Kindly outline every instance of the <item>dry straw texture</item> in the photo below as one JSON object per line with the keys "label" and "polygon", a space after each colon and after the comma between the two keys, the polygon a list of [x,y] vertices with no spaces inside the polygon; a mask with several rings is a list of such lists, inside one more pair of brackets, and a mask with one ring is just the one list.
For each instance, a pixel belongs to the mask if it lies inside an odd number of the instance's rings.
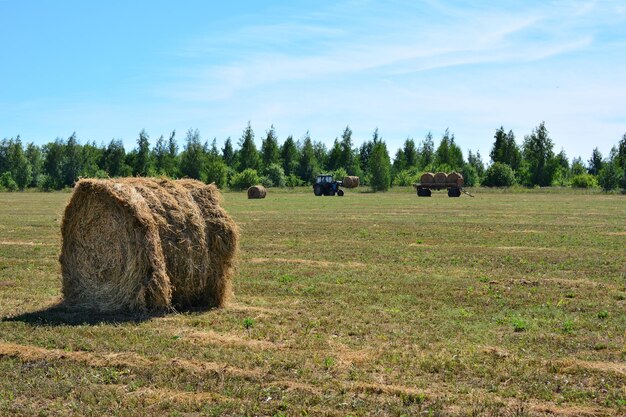
{"label": "dry straw texture", "polygon": [[447,174],[444,172],[437,172],[434,176],[434,182],[438,184],[442,184],[447,182]]}
{"label": "dry straw texture", "polygon": [[343,187],[348,188],[357,188],[359,185],[359,177],[357,176],[346,176],[345,178],[344,176],[342,183]]}
{"label": "dry straw texture", "polygon": [[447,182],[455,184],[459,186],[463,186],[464,184],[464,180],[463,175],[457,172],[453,172],[447,175]]}
{"label": "dry straw texture", "polygon": [[260,199],[265,198],[267,193],[266,188],[261,185],[254,185],[256,186],[251,186],[247,191],[248,199]]}
{"label": "dry straw texture", "polygon": [[420,182],[423,184],[431,184],[435,182],[434,178],[434,174],[429,172],[425,172],[427,173],[422,174],[420,178]]}
{"label": "dry straw texture", "polygon": [[231,276],[239,238],[238,227],[220,206],[220,195],[217,187],[192,180],[173,181],[162,179],[127,178],[114,180],[82,180],[77,183],[72,196],[66,208],[61,228],[62,248],[60,257],[64,302],[67,306],[104,312],[154,310],[167,310],[175,308],[223,306],[231,292]]}

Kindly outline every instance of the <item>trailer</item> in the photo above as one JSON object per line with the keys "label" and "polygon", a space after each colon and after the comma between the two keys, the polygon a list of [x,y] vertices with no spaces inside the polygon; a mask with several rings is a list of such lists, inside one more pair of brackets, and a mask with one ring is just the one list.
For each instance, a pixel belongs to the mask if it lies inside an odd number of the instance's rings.
{"label": "trailer", "polygon": [[441,172],[435,174],[431,173],[423,173],[419,183],[413,184],[415,188],[418,197],[430,197],[432,194],[432,190],[447,190],[449,197],[460,197],[463,192],[473,197],[472,195],[463,189],[464,182],[463,176],[459,173],[455,172],[448,174]]}

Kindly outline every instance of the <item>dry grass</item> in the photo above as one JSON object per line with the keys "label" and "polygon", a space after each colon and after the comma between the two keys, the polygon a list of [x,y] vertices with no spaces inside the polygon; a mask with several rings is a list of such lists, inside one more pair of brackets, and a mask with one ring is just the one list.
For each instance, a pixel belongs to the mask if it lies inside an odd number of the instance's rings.
{"label": "dry grass", "polygon": [[[242,193],[225,194],[225,208],[242,227],[241,260],[234,285],[236,298],[229,308],[160,316],[90,316],[48,308],[60,299],[60,283],[58,263],[61,215],[69,194],[0,194],[0,237],[0,279],[0,316],[11,316],[0,321],[0,415],[294,415],[617,416],[626,414],[626,315],[626,254],[624,198],[618,195],[477,193],[477,197],[452,199],[438,192],[430,199],[418,199],[409,188],[385,194],[352,193],[341,199],[318,199],[309,191],[276,193],[260,207]],[[348,221],[332,222],[337,213],[351,213]],[[438,212],[437,222],[427,213]]]}

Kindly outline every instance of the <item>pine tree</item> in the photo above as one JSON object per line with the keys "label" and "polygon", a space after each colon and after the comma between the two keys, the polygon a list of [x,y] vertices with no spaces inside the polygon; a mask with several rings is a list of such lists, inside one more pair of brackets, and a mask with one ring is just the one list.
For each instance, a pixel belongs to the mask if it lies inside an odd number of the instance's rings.
{"label": "pine tree", "polygon": [[205,171],[206,155],[202,145],[199,131],[196,128],[195,130],[189,129],[187,133],[185,148],[181,154],[180,161],[180,171],[182,176],[203,181],[205,181]]}
{"label": "pine tree", "polygon": [[31,182],[27,185],[30,187],[34,187],[37,185],[37,181],[43,172],[43,155],[41,149],[32,142],[28,143],[25,151],[25,155],[28,160],[32,170],[32,177]]}
{"label": "pine tree", "polygon": [[30,183],[32,179],[32,168],[25,154],[20,137],[18,136],[15,140],[11,141],[12,143],[9,148],[8,161],[9,159],[9,172],[20,190],[25,189]]}
{"label": "pine tree", "polygon": [[82,148],[77,139],[75,131],[68,139],[64,148],[64,155],[62,168],[63,182],[63,186],[72,186],[78,179],[83,167],[82,154]]}
{"label": "pine tree", "polygon": [[279,161],[280,157],[280,151],[277,138],[273,124],[270,129],[266,133],[266,137],[263,139],[261,149],[263,167],[264,171],[270,165]]}
{"label": "pine tree", "polygon": [[87,143],[82,146],[82,152],[81,156],[82,162],[82,168],[80,174],[81,177],[93,178],[94,177],[106,177],[105,171],[100,168],[99,163],[101,160],[104,149],[96,145],[95,140],[91,143]]}
{"label": "pine tree", "polygon": [[539,126],[533,130],[532,134],[525,137],[523,148],[524,174],[523,177],[525,184],[529,186],[537,185],[542,186],[547,186],[551,185],[555,167],[551,162],[554,157],[552,140],[549,137],[549,133],[543,121]]}
{"label": "pine tree", "polygon": [[225,142],[224,146],[222,149],[222,157],[226,165],[231,168],[235,169],[236,167],[234,166],[235,160],[235,156],[230,136],[228,137]]}
{"label": "pine tree", "polygon": [[396,154],[394,158],[392,169],[394,178],[399,172],[400,172],[406,169],[407,169],[407,162],[403,148],[399,148],[396,153]]}
{"label": "pine tree", "polygon": [[442,170],[461,170],[464,164],[462,152],[455,142],[454,134],[450,134],[447,128],[441,140],[440,144],[435,153],[435,164]]}
{"label": "pine tree", "polygon": [[48,188],[55,189],[63,188],[62,167],[64,155],[65,142],[62,139],[58,138],[53,142],[51,142],[43,146],[42,150],[44,155],[43,171],[47,178],[46,182]]}
{"label": "pine tree", "polygon": [[330,150],[328,160],[327,166],[330,171],[334,171],[341,167],[341,160],[342,156],[341,155],[342,151],[341,150],[341,146],[337,138],[335,138],[332,149]]}
{"label": "pine tree", "polygon": [[474,155],[470,149],[468,152],[468,164],[472,166],[474,169],[478,177],[482,177],[484,174],[485,168],[479,151],[478,150]]}
{"label": "pine tree", "polygon": [[290,135],[283,144],[281,148],[281,155],[282,165],[286,176],[290,175],[295,174],[299,163],[299,152],[295,143],[292,136]]}
{"label": "pine tree", "polygon": [[328,163],[328,151],[325,144],[320,141],[314,141],[313,144],[314,153],[319,169],[323,171],[327,167]]}
{"label": "pine tree", "polygon": [[342,138],[340,142],[341,152],[338,168],[344,168],[349,175],[358,175],[360,172],[360,167],[357,162],[352,147],[353,146],[352,139],[352,132],[348,125],[342,134]]}
{"label": "pine tree", "polygon": [[407,138],[404,144],[403,151],[406,162],[406,168],[410,168],[414,167],[418,165],[418,154],[414,140],[411,138]]}
{"label": "pine tree", "polygon": [[239,164],[238,168],[241,172],[246,169],[250,169],[259,170],[260,158],[254,140],[254,133],[249,122],[243,133],[239,143],[240,148],[239,153]]}
{"label": "pine tree", "polygon": [[496,130],[496,132],[494,136],[495,140],[494,144],[490,153],[490,157],[493,163],[498,162],[509,165],[512,169],[517,170],[519,167],[521,160],[521,152],[515,141],[515,135],[511,129],[507,134],[502,126]]}
{"label": "pine tree", "polygon": [[133,171],[133,175],[138,176],[146,176],[150,174],[153,170],[150,150],[149,137],[147,133],[144,128],[139,134],[139,138],[137,140],[137,150],[134,162]]}
{"label": "pine tree", "polygon": [[377,140],[373,145],[372,152],[370,156],[369,167],[369,179],[371,187],[375,191],[387,191],[391,184],[391,166],[390,159],[385,142],[378,138]]}
{"label": "pine tree", "polygon": [[431,131],[425,137],[421,144],[419,148],[419,167],[422,171],[428,168],[434,163],[434,143]]}
{"label": "pine tree", "polygon": [[308,183],[312,182],[317,174],[319,173],[319,166],[317,161],[315,157],[315,154],[312,142],[308,132],[307,133],[304,138],[298,167],[298,175],[300,178]]}
{"label": "pine tree", "polygon": [[369,159],[372,151],[373,145],[371,141],[365,141],[359,149],[359,159],[360,167],[363,172],[368,172],[369,168]]}
{"label": "pine tree", "polygon": [[592,155],[588,162],[588,172],[593,175],[598,175],[603,166],[603,158],[601,153],[597,147],[592,150]]}
{"label": "pine tree", "polygon": [[125,161],[126,153],[121,140],[112,140],[104,151],[103,156],[104,161],[102,165],[110,177],[115,177],[124,176],[128,171]]}

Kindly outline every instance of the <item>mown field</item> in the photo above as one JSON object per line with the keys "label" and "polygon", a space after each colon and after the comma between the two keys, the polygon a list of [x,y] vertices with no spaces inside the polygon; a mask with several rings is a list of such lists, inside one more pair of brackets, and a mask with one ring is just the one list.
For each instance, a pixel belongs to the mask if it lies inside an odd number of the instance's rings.
{"label": "mown field", "polygon": [[187,416],[207,415],[348,416],[383,415],[525,416],[546,415],[583,416],[626,415],[626,200],[624,196],[580,193],[480,193],[475,197],[448,198],[443,192],[419,200],[409,188],[382,194],[347,192],[345,197],[314,197],[311,191],[271,192],[266,200],[247,200],[244,193],[225,193],[225,207],[243,229],[234,302],[226,309],[164,315],[99,317],[64,312],[51,307],[60,299],[59,224],[68,193],[1,193],[0,203],[0,415],[164,415]]}

